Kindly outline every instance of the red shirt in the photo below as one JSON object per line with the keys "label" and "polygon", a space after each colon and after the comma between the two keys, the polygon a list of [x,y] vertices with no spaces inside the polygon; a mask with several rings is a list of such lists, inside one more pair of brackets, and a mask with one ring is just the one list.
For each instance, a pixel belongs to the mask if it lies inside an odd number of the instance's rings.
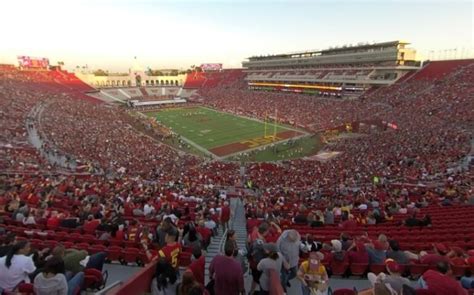
{"label": "red shirt", "polygon": [[474,266],[474,256],[470,256],[470,257],[466,259],[466,263],[471,266]]}
{"label": "red shirt", "polygon": [[131,241],[135,241],[137,240],[139,231],[138,227],[133,226],[128,229],[128,240]]}
{"label": "red shirt", "polygon": [[93,219],[95,220],[87,221],[85,222],[83,228],[86,233],[94,233],[97,227],[99,226],[100,222],[98,219]]}
{"label": "red shirt", "polygon": [[231,295],[239,295],[241,291],[245,291],[244,286],[243,274],[240,263],[233,258],[221,255],[217,255],[212,261],[209,268],[210,276],[215,278],[215,284],[214,288],[215,294],[222,295],[220,294]]}
{"label": "red shirt", "polygon": [[209,229],[205,227],[197,227],[196,229],[199,234],[201,234],[202,237],[204,241],[210,241],[211,235],[212,237],[212,231]]}
{"label": "red shirt", "polygon": [[428,290],[432,292],[435,295],[448,295],[446,294],[455,295],[468,295],[467,290],[463,289],[460,283],[452,278],[448,276],[433,270],[429,270],[424,273],[422,277],[428,286]]}
{"label": "red shirt", "polygon": [[181,251],[181,245],[178,243],[174,243],[172,244],[168,244],[163,247],[159,252],[160,257],[164,257],[168,260],[169,260],[171,264],[174,268],[178,268],[179,264],[178,258]]}
{"label": "red shirt", "polygon": [[195,260],[189,265],[189,269],[193,272],[194,276],[199,283],[203,286],[204,286],[205,263],[205,257],[204,255],[200,255],[202,256],[198,258],[200,259]]}
{"label": "red shirt", "polygon": [[369,263],[369,256],[367,251],[351,251],[345,256],[348,256],[350,263]]}
{"label": "red shirt", "polygon": [[455,257],[450,259],[450,263],[451,265],[460,266],[465,266],[466,264],[466,260],[460,257]]}
{"label": "red shirt", "polygon": [[39,199],[37,195],[35,194],[30,194],[27,199],[27,203],[30,204],[37,205],[39,201]]}
{"label": "red shirt", "polygon": [[221,213],[221,221],[224,222],[228,222],[230,219],[230,212],[231,214],[229,206],[224,206],[223,208],[222,206]]}
{"label": "red shirt", "polygon": [[47,219],[47,223],[46,224],[48,229],[55,229],[59,227],[60,223],[60,219],[56,217],[51,217]]}

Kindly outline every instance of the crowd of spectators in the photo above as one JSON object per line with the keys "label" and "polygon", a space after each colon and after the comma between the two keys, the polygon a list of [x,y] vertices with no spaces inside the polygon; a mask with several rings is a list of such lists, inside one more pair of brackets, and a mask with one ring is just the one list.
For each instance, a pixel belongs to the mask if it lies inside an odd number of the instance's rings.
{"label": "crowd of spectators", "polygon": [[[397,128],[339,141],[326,149],[342,152],[338,157],[323,163],[302,159],[278,163],[249,163],[242,176],[239,164],[204,160],[177,151],[134,128],[137,118],[133,118],[122,108],[89,101],[55,83],[55,76],[47,72],[26,72],[10,69],[0,71],[0,122],[4,127],[0,132],[0,192],[1,232],[16,232],[17,238],[3,239],[0,287],[8,291],[14,289],[22,281],[33,282],[37,293],[48,292],[53,285],[63,292],[74,292],[82,281],[81,275],[88,267],[101,270],[105,257],[103,252],[90,255],[80,250],[64,249],[63,245],[33,251],[38,259],[29,258],[30,244],[24,240],[34,235],[50,235],[66,229],[92,235],[98,240],[130,242],[146,255],[141,260],[160,260],[153,289],[158,295],[163,288],[181,290],[179,294],[190,294],[193,289],[204,291],[204,251],[220,225],[226,228],[230,213],[220,188],[228,186],[246,186],[256,193],[244,197],[251,235],[248,250],[255,291],[258,284],[263,294],[270,291],[277,274],[284,290],[294,278],[301,280],[303,295],[312,291],[326,293],[332,261],[385,264],[390,276],[399,274],[397,266],[387,258],[402,266],[411,260],[434,265],[438,272],[424,274],[419,287],[430,286],[440,276],[445,276],[455,263],[472,264],[468,243],[461,249],[441,243],[422,251],[403,247],[387,233],[379,233],[376,237],[360,232],[362,228],[373,225],[388,225],[398,227],[432,227],[441,221],[426,213],[426,208],[463,208],[474,203],[471,167],[458,169],[460,161],[469,151],[474,113],[474,68],[472,64],[458,69],[441,80],[409,81],[374,92],[357,101],[321,99],[308,96],[244,90],[239,83],[226,83],[200,89],[205,104],[224,111],[261,119],[277,110],[280,121],[305,127],[310,131],[330,129],[351,122],[366,120],[381,120],[396,124]],[[237,293],[243,291],[244,264],[230,236],[224,252],[211,266],[216,291],[232,283]],[[30,120],[46,143],[43,147],[69,155],[94,173],[79,175],[74,169],[63,175],[29,144],[27,124]],[[179,265],[178,258],[185,252],[195,258],[180,280],[172,273]],[[338,238],[324,239],[314,236],[312,230],[334,228],[343,234]],[[31,110],[39,105],[38,114],[28,120]],[[434,187],[420,186],[417,182],[436,183]],[[388,278],[371,277],[375,284]],[[233,268],[238,275],[226,277]]]}

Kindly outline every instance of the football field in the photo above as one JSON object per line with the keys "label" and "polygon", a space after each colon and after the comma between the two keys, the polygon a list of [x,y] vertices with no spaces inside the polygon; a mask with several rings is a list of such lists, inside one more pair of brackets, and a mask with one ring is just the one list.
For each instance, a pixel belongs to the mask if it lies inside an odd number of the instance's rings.
{"label": "football field", "polygon": [[201,150],[205,150],[214,155],[219,157],[223,157],[258,148],[270,144],[305,135],[303,131],[297,130],[281,125],[275,125],[273,121],[265,123],[261,121],[256,120],[218,111],[203,107],[185,107],[181,108],[174,108],[164,109],[159,111],[146,113],[146,115],[156,118],[157,121],[171,129],[174,133],[178,134],[185,140]]}

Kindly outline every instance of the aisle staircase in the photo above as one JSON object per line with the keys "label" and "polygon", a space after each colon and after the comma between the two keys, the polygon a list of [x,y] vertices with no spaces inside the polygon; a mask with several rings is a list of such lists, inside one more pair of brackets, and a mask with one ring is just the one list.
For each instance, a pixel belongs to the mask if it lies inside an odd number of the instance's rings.
{"label": "aisle staircase", "polygon": [[[247,236],[246,223],[245,213],[242,201],[238,198],[230,198],[231,215],[231,219],[229,225],[231,229],[235,230],[237,238],[237,243],[240,249],[245,249]],[[219,228],[218,235],[212,238],[211,242],[207,250],[205,260],[206,261],[205,268],[205,283],[207,284],[209,280],[209,267],[211,262],[214,257],[222,253],[224,247],[226,232],[223,232],[222,228]]]}

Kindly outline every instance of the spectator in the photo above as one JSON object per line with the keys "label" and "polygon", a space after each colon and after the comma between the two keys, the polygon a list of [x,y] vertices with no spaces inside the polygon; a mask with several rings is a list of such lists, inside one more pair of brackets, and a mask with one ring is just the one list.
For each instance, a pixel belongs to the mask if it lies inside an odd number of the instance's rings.
{"label": "spectator", "polygon": [[197,282],[201,284],[204,288],[205,280],[204,276],[205,270],[205,256],[200,246],[194,246],[193,249],[193,260],[189,266],[190,271],[191,270],[195,277]]}
{"label": "spectator", "polygon": [[347,253],[348,257],[349,263],[366,264],[370,263],[369,262],[369,255],[363,243],[358,241],[354,241],[352,246],[349,249]]}
{"label": "spectator", "polygon": [[48,295],[52,294],[65,295],[70,295],[75,294],[81,288],[84,278],[84,273],[80,272],[75,275],[67,282],[64,274],[65,270],[64,262],[60,258],[56,257],[50,257],[47,261],[41,272],[35,277],[34,282],[34,286],[35,294],[40,295]]}
{"label": "spectator", "polygon": [[172,229],[167,232],[165,237],[166,245],[161,249],[160,249],[158,253],[160,257],[166,258],[176,270],[177,271],[178,271],[179,263],[178,259],[179,255],[181,252],[181,245],[177,242],[178,236],[178,232]]}
{"label": "spectator", "polygon": [[242,270],[240,264],[232,257],[235,249],[234,244],[230,242],[226,242],[224,251],[226,255],[219,255],[213,258],[209,270],[210,275],[211,279],[214,279],[214,290],[215,294],[241,295],[245,293],[243,275]]}
{"label": "spectator", "polygon": [[304,261],[300,266],[298,271],[297,276],[301,282],[302,294],[305,295],[315,294],[318,295],[324,295],[328,293],[329,279],[325,268],[320,261],[325,258],[321,252],[310,252],[308,260]]}
{"label": "spectator", "polygon": [[420,288],[427,289],[435,295],[444,295],[448,294],[457,295],[468,295],[467,290],[463,289],[460,283],[451,277],[451,270],[449,265],[447,262],[441,261],[436,264],[436,270],[428,270],[419,278],[418,284]]}
{"label": "spectator", "polygon": [[227,201],[225,201],[222,206],[220,212],[220,219],[223,229],[223,231],[227,230],[229,227],[229,223],[231,212],[229,204]]}
{"label": "spectator", "polygon": [[296,277],[299,261],[299,254],[301,243],[301,238],[299,234],[296,230],[285,230],[278,239],[277,244],[278,249],[288,263],[288,269],[282,268],[282,279],[283,287],[286,291],[286,287],[291,287],[289,281]]}
{"label": "spectator", "polygon": [[410,286],[410,281],[406,278],[401,277],[401,270],[400,266],[397,262],[392,259],[387,259],[385,262],[386,270],[387,268],[388,276],[381,272],[378,279],[374,273],[368,272],[368,278],[373,287],[378,280],[382,282],[389,285],[390,289],[396,292],[396,294],[402,294],[403,285],[407,285]]}
{"label": "spectator", "polygon": [[178,283],[178,279],[177,274],[174,267],[165,259],[161,258],[158,262],[156,266],[155,276],[154,277],[151,284],[151,291],[152,295],[175,295],[177,289]]}
{"label": "spectator", "polygon": [[11,292],[15,290],[19,283],[23,282],[30,283],[29,274],[30,274],[37,270],[31,257],[27,256],[30,252],[30,243],[26,241],[20,241],[15,243],[9,251],[6,256],[0,258],[0,289],[5,290],[3,291]]}
{"label": "spectator", "polygon": [[392,259],[398,263],[398,264],[405,265],[409,263],[409,259],[405,253],[405,252],[400,250],[400,248],[399,243],[395,240],[390,240],[389,243],[390,249],[386,252],[386,257]]}
{"label": "spectator", "polygon": [[88,252],[84,250],[70,249],[65,249],[63,245],[58,245],[53,249],[52,254],[54,257],[61,258],[64,262],[65,270],[70,272],[74,275],[81,272],[85,269],[92,268],[97,270],[102,271],[107,255],[105,252],[101,252],[88,256]]}
{"label": "spectator", "polygon": [[186,247],[196,247],[194,246],[202,247],[202,238],[200,234],[199,234],[194,226],[195,225],[190,225],[189,231],[187,232],[183,238],[183,245]]}
{"label": "spectator", "polygon": [[196,280],[192,272],[188,270],[184,272],[182,280],[178,285],[176,294],[179,295],[200,295],[204,294],[204,292],[203,288]]}
{"label": "spectator", "polygon": [[418,254],[413,253],[409,251],[405,251],[405,253],[409,259],[415,260],[419,260],[420,264],[436,265],[440,262],[448,262],[449,260],[446,256],[446,255],[449,251],[449,249],[442,243],[437,243],[433,244],[433,253],[429,253],[425,251],[422,251]]}
{"label": "spectator", "polygon": [[[275,271],[279,279],[282,272],[283,271],[288,271],[289,267],[288,263],[283,256],[278,250],[277,246],[272,243],[263,244],[263,248],[267,256],[258,263],[257,268],[262,274],[260,278],[259,284],[261,289],[260,292],[261,295],[265,295],[269,294],[271,281],[270,279],[271,271]],[[280,278],[277,283],[281,284],[281,280]]]}
{"label": "spectator", "polygon": [[347,262],[348,258],[345,251],[342,249],[342,245],[341,241],[337,240],[331,240],[332,251],[331,252],[332,261],[339,262]]}
{"label": "spectator", "polygon": [[254,231],[249,235],[248,240],[248,253],[249,263],[252,275],[252,283],[250,293],[253,293],[260,279],[261,273],[257,268],[258,263],[265,257],[265,252],[263,249],[263,245],[266,241],[266,236],[269,231],[269,224],[263,221],[258,227],[254,228]]}
{"label": "spectator", "polygon": [[366,245],[366,249],[369,255],[369,260],[370,264],[383,264],[386,258],[386,251],[387,247],[386,242],[386,237],[380,234],[378,239]]}
{"label": "spectator", "polygon": [[177,228],[176,227],[173,223],[171,219],[172,218],[165,218],[158,227],[156,236],[159,247],[161,247],[165,246],[166,242],[165,237],[167,232],[169,231],[178,232]]}

